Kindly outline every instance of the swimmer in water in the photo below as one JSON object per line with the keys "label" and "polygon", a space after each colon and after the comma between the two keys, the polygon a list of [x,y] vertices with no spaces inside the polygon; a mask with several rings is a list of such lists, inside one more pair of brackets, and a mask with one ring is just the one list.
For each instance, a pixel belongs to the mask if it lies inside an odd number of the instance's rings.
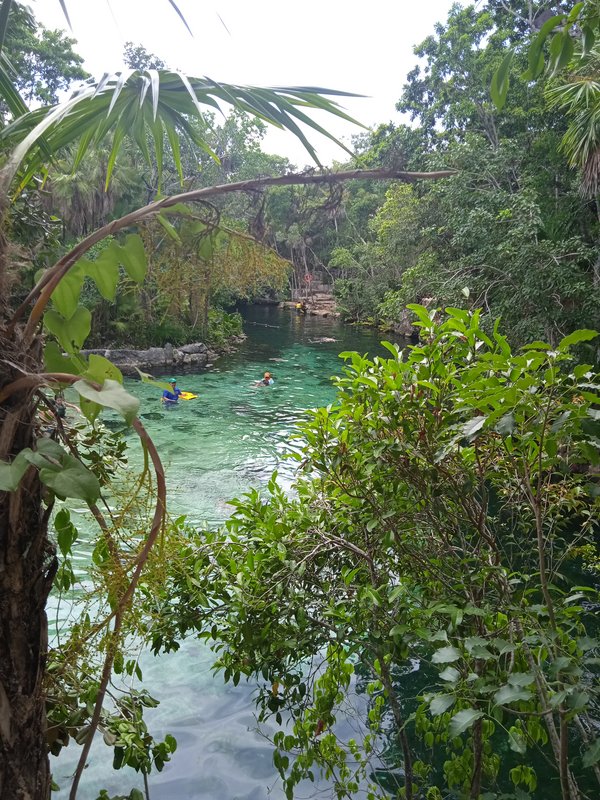
{"label": "swimmer in water", "polygon": [[273,378],[270,372],[265,372],[263,379],[259,380],[254,383],[255,386],[270,386],[274,384]]}

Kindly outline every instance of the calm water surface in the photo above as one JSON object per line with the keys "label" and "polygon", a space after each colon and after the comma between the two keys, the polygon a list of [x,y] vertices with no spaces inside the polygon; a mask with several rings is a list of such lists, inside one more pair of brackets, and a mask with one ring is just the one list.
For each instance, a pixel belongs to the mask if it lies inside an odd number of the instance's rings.
{"label": "calm water surface", "polygon": [[[292,311],[258,307],[247,310],[244,328],[249,339],[234,353],[218,360],[212,367],[199,373],[177,374],[180,388],[199,394],[199,398],[166,410],[160,403],[160,390],[131,380],[126,387],[143,401],[140,416],[157,445],[167,472],[170,514],[184,513],[195,523],[219,524],[231,513],[227,501],[255,487],[265,485],[274,469],[278,470],[280,483],[288,487],[293,478],[293,461],[283,458],[290,435],[306,409],[330,404],[335,398],[330,376],[341,373],[340,351],[355,350],[372,355],[386,352],[378,344],[380,336],[373,331],[341,325],[337,320],[298,316]],[[177,653],[158,657],[142,655],[145,688],[160,701],[160,706],[144,714],[150,731],[158,738],[170,733],[177,737],[178,749],[163,772],[149,775],[151,800],[279,800],[284,796],[272,760],[272,746],[256,731],[252,684],[224,685],[222,678],[211,673],[212,655],[203,644],[190,640]],[[94,800],[102,787],[111,794],[126,793],[134,786],[143,789],[142,777],[129,768],[116,772],[111,769],[111,752],[97,735],[79,793],[81,800]],[[52,763],[55,781],[63,788],[52,797],[65,798],[80,749],[71,747]],[[251,384],[269,370],[275,378],[274,387],[256,388]],[[81,575],[90,554],[83,549],[79,556]],[[314,787],[308,786],[302,796],[311,796]],[[327,343],[315,341],[323,337],[337,339]]]}

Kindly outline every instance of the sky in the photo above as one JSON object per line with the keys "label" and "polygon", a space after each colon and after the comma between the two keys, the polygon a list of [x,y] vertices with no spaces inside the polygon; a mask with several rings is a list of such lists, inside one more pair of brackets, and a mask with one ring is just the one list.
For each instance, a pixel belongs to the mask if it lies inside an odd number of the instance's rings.
{"label": "sky", "polygon": [[[403,119],[395,109],[407,74],[417,62],[412,48],[432,32],[434,23],[445,20],[453,0],[253,0],[176,0],[192,31],[191,36],[167,0],[65,0],[73,28],[69,31],[59,0],[28,0],[38,20],[48,28],[64,28],[77,42],[76,51],[84,57],[86,70],[96,77],[121,69],[123,45],[130,40],[162,58],[169,67],[197,77],[207,76],[218,81],[259,86],[316,86],[338,89],[366,96],[362,98],[342,98],[340,102],[348,113],[367,127]],[[297,167],[309,163],[310,157],[292,134],[274,130],[268,134],[262,149],[288,157]],[[317,121],[349,146],[351,137],[362,129],[318,111]],[[344,150],[313,132],[309,137],[324,165],[336,160],[345,160]]]}

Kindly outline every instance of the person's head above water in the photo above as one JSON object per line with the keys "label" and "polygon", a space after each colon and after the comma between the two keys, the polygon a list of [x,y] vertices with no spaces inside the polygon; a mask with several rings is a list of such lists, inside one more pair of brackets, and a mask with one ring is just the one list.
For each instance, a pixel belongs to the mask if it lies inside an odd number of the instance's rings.
{"label": "person's head above water", "polygon": [[177,379],[176,378],[172,378],[168,381],[171,385],[175,385],[177,383]]}
{"label": "person's head above water", "polygon": [[265,372],[264,374],[264,378],[266,379],[270,379],[271,377],[271,376],[270,372]]}

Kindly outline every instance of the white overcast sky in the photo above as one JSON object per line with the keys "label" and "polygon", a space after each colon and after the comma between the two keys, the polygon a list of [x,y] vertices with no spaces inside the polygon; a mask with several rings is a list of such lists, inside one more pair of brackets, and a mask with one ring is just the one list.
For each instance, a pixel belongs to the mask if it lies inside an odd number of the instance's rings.
{"label": "white overcast sky", "polygon": [[[87,70],[95,76],[121,69],[124,42],[134,41],[162,58],[170,67],[198,77],[206,76],[225,82],[264,86],[321,86],[367,95],[365,99],[341,99],[344,109],[367,126],[401,119],[395,107],[408,71],[417,63],[411,48],[433,31],[434,22],[445,20],[453,0],[253,0],[176,0],[193,32],[192,38],[166,0],[65,0],[73,27],[69,34],[78,40],[77,51],[84,57]],[[272,131],[263,149],[286,156],[300,167],[311,159],[292,134]],[[49,28],[68,28],[58,0],[28,0],[38,19]],[[309,136],[324,164],[344,157],[344,151],[317,134]],[[355,126],[320,115],[319,122],[338,137],[349,143],[351,135],[361,130]]]}

